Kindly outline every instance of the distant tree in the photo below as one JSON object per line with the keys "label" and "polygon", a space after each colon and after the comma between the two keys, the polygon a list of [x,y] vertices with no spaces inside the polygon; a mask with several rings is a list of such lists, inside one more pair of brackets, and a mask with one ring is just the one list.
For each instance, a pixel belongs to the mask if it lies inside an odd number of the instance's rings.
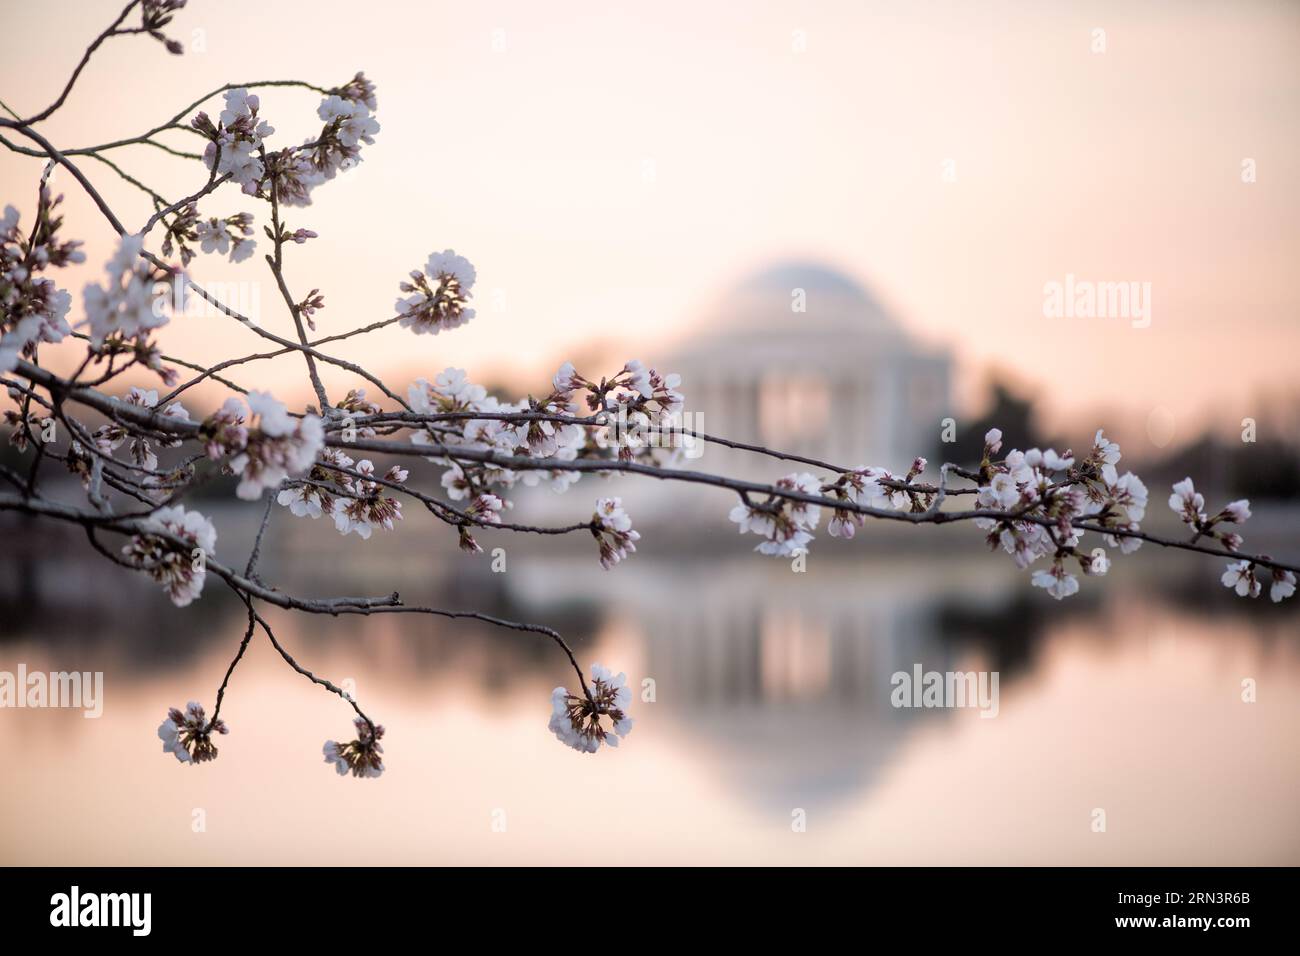
{"label": "distant tree", "polygon": [[1048,443],[1037,427],[1032,399],[1016,394],[1011,383],[995,378],[990,385],[991,395],[987,410],[975,419],[958,423],[956,443],[938,443],[931,453],[938,460],[974,461],[979,459],[983,451],[986,433],[993,428],[1001,428],[1004,440],[1012,447],[1043,447]]}
{"label": "distant tree", "polygon": [[1154,480],[1176,482],[1189,475],[1197,475],[1204,490],[1230,496],[1240,496],[1255,500],[1293,500],[1300,495],[1300,449],[1288,442],[1271,437],[1250,443],[1222,441],[1213,435],[1205,434],[1144,469]]}

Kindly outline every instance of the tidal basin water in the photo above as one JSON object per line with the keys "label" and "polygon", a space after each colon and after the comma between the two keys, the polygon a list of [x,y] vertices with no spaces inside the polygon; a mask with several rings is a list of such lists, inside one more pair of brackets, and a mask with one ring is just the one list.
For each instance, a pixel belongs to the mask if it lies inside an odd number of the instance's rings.
{"label": "tidal basin water", "polygon": [[[600,571],[590,539],[553,548],[484,537],[509,548],[506,574],[417,535],[412,514],[401,543],[342,541],[321,523],[293,522],[280,513],[265,577],[298,594],[380,593],[551,624],[572,637],[584,666],[595,660],[626,671],[635,690],[653,679],[655,702],[634,701],[635,728],[622,747],[588,756],[564,748],[547,731],[550,688],[573,677],[548,641],[483,625],[400,615],[348,619],[273,613],[278,636],[306,667],[335,681],[353,680],[360,702],[386,728],[386,772],[380,780],[339,779],[322,759],[322,741],[350,734],[350,708],[289,670],[259,634],[232,680],[223,711],[231,729],[214,764],[184,767],[162,752],[155,730],[169,707],[211,700],[245,627],[241,604],[212,576],[198,605],[178,611],[149,583],[90,554],[78,534],[7,523],[0,569],[0,669],[104,671],[103,716],[92,720],[73,710],[0,709],[0,862],[50,864],[425,863],[1300,864],[1300,609],[1233,599],[1217,582],[1220,562],[1143,550],[1069,602],[1057,604],[1000,557],[948,544],[970,536],[929,534],[926,548],[815,545],[806,575],[756,554],[723,526],[691,545],[646,537],[642,551],[610,573]],[[998,672],[997,717],[966,709],[894,708],[892,674],[923,670]],[[239,555],[247,527],[219,543],[220,555]],[[1254,681],[1255,702],[1242,701],[1244,680]]]}

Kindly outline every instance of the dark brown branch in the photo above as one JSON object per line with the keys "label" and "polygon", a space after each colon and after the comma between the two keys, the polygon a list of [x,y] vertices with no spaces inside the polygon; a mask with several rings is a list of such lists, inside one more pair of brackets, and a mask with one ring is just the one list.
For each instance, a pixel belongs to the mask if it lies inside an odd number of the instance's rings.
{"label": "dark brown branch", "polygon": [[95,52],[104,41],[122,31],[117,29],[140,0],[131,0],[111,25],[102,32],[88,47],[70,77],[57,100],[43,111],[25,120],[21,121],[20,125],[27,126],[41,121],[49,117],[63,105],[81,73]]}
{"label": "dark brown branch", "polygon": [[250,604],[248,608],[249,614],[247,629],[235,655],[228,667],[222,682],[217,692],[212,716],[206,731],[210,732],[212,728],[217,722],[227,686],[234,671],[242,659],[250,642],[255,629],[255,614]]}

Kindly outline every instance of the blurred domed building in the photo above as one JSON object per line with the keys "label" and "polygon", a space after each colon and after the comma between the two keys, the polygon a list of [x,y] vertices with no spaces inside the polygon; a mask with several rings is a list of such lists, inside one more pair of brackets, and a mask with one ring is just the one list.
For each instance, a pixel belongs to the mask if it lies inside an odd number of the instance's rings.
{"label": "blurred domed building", "polygon": [[[865,288],[845,275],[816,263],[781,263],[753,275],[724,294],[698,324],[699,332],[678,351],[654,363],[658,369],[682,374],[688,428],[847,466],[873,465],[904,473],[914,456],[927,453],[938,440],[942,419],[950,414],[950,355],[917,343]],[[696,465],[760,481],[794,470],[794,466],[710,444]]]}
{"label": "blurred domed building", "polygon": [[[787,262],[759,271],[720,296],[677,347],[641,357],[660,372],[681,374],[684,428],[848,467],[877,466],[903,475],[915,456],[930,454],[939,439],[944,418],[953,414],[950,398],[951,359],[945,350],[929,348],[911,337],[863,286],[841,273],[815,263]],[[600,488],[599,494],[621,496],[637,527],[680,526],[696,533],[736,532],[726,518],[735,496],[707,486],[631,478]],[[818,469],[703,442],[677,461],[677,468],[706,471],[752,481],[769,482],[789,472]],[[572,496],[540,491],[528,496],[528,514],[540,520],[573,520]],[[577,485],[584,494],[591,485]]]}

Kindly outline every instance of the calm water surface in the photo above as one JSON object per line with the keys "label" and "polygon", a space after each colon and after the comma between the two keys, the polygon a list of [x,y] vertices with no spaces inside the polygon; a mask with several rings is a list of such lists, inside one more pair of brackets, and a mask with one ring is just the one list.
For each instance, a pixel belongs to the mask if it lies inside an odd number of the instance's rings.
{"label": "calm water surface", "polygon": [[[568,679],[563,660],[543,639],[467,624],[398,616],[340,620],[274,614],[278,634],[304,665],[336,681],[353,680],[361,703],[386,727],[387,774],[377,782],[337,778],[319,756],[323,740],[350,732],[348,706],[289,671],[259,635],[234,678],[223,710],[232,729],[215,764],[186,768],[163,754],[154,733],[168,706],[211,699],[244,629],[241,605],[214,578],[194,609],[174,610],[153,586],[87,555],[74,536],[40,541],[8,525],[0,602],[0,669],[104,670],[106,687],[103,718],[50,710],[0,710],[0,861],[7,863],[1027,863],[1300,864],[1300,630],[1286,609],[1234,603],[1218,593],[1213,563],[1134,557],[1129,574],[1086,584],[1083,600],[1058,606],[1001,560],[935,551],[898,558],[825,549],[802,576],[734,545],[678,562],[651,546],[608,575],[587,551],[511,551],[509,571],[492,575],[485,564],[382,546],[342,549],[327,529],[299,524],[268,557],[267,577],[300,594],[384,592],[552,624],[572,635],[584,663],[597,660],[654,682],[656,701],[633,705],[638,725],[623,747],[587,757],[564,748],[546,732],[550,688]],[[931,670],[998,670],[999,712],[893,709],[889,677],[918,663]],[[1256,680],[1257,702],[1241,701],[1244,678]],[[1106,811],[1106,833],[1091,832],[1094,808]],[[806,815],[807,832],[792,832],[794,810]]]}

